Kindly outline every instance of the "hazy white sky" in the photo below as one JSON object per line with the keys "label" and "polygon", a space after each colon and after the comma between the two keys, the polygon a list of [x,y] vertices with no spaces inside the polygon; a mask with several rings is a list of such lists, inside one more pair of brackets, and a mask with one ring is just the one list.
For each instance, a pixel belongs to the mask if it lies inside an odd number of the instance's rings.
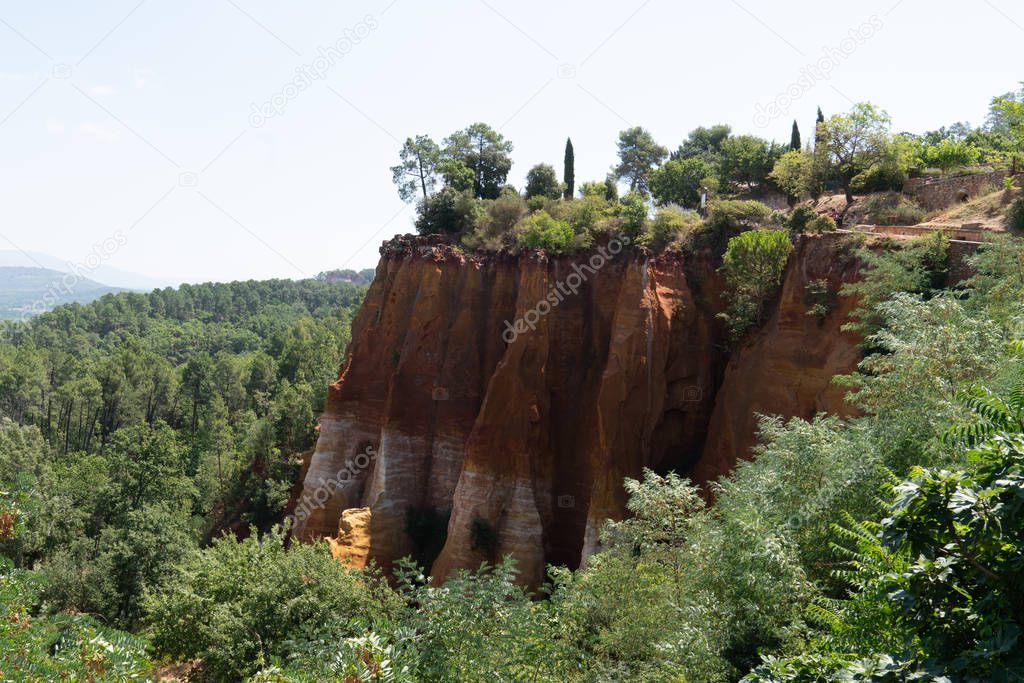
{"label": "hazy white sky", "polygon": [[793,117],[808,135],[818,105],[829,115],[848,108],[851,101],[869,99],[889,110],[897,130],[921,131],[960,120],[982,123],[990,96],[1013,89],[1024,76],[1019,70],[1024,8],[1009,0],[975,2],[870,0],[860,3],[634,0],[618,2],[475,0],[332,2],[325,0],[97,0],[93,2],[0,0],[0,249],[20,248],[83,263],[96,245],[121,232],[117,249],[100,249],[108,265],[177,281],[306,276],[330,268],[374,266],[381,240],[411,229],[413,211],[401,203],[389,176],[402,140],[417,133],[443,136],[478,119],[499,128],[516,145],[510,181],[520,187],[531,164],[547,161],[560,170],[565,136],[575,141],[578,181],[603,178],[614,159],[617,132],[629,125],[644,125],[672,149],[696,126],[725,122],[735,130],[788,141]]}

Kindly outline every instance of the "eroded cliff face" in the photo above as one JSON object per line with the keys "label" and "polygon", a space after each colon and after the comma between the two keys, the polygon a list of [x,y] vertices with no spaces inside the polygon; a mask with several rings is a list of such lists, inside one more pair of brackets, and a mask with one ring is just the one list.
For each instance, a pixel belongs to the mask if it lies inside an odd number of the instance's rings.
{"label": "eroded cliff face", "polygon": [[527,583],[540,584],[547,563],[577,566],[597,548],[600,525],[624,514],[623,478],[639,476],[643,468],[680,471],[703,483],[728,471],[738,458],[747,457],[756,439],[756,413],[807,417],[818,411],[843,412],[842,392],[830,379],[856,367],[856,340],[839,329],[853,303],[840,297],[827,317],[808,316],[805,295],[807,283],[824,279],[833,293],[856,276],[856,263],[838,254],[838,236],[802,239],[789,260],[778,304],[766,325],[730,355],[716,314],[722,310],[722,283],[711,258],[610,249],[555,259],[539,254],[464,255],[436,238],[398,238],[384,245],[373,285],[353,326],[353,339],[339,380],[330,390],[319,438],[294,511],[298,538],[333,538],[336,554],[357,565],[371,558],[388,570],[396,559],[410,554],[431,561],[435,578],[512,553]]}

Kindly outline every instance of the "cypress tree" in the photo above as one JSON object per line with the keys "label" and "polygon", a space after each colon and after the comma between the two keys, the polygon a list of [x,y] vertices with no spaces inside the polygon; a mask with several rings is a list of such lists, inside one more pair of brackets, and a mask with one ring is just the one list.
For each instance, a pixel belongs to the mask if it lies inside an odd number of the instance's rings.
{"label": "cypress tree", "polygon": [[793,122],[791,137],[790,148],[791,151],[800,151],[802,147],[801,137],[797,121],[795,119]]}
{"label": "cypress tree", "polygon": [[574,162],[574,150],[571,138],[567,138],[565,150],[563,178],[565,187],[564,194],[565,199],[570,200],[573,198],[575,187]]}
{"label": "cypress tree", "polygon": [[821,146],[824,144],[823,139],[823,126],[825,122],[825,118],[819,105],[817,112],[817,117],[815,131],[815,138],[816,148]]}

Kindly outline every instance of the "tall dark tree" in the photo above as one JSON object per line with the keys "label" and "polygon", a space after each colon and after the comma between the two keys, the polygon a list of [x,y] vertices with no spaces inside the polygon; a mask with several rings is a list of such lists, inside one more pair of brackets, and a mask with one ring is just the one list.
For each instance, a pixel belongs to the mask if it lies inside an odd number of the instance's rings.
{"label": "tall dark tree", "polygon": [[498,197],[512,165],[510,155],[513,149],[513,145],[499,133],[484,123],[476,123],[463,130],[453,134],[445,140],[444,157],[462,162],[473,174],[473,191],[476,198],[493,199]]}
{"label": "tall dark tree", "polygon": [[825,123],[825,118],[819,105],[817,112],[817,116],[815,130],[815,138],[816,148],[825,145],[823,127]]}
{"label": "tall dark tree", "polygon": [[565,187],[564,192],[564,198],[568,200],[572,199],[574,195],[575,185],[574,162],[574,150],[571,138],[567,138],[565,150],[563,175],[563,179]]}
{"label": "tall dark tree", "polygon": [[802,147],[801,136],[797,121],[795,119],[793,122],[791,135],[790,148],[791,151],[800,151]]}

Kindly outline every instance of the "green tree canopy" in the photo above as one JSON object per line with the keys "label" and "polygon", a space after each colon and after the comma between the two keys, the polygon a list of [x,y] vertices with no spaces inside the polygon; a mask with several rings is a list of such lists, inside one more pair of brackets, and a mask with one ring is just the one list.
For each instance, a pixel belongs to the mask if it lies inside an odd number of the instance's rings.
{"label": "green tree canopy", "polygon": [[512,163],[510,155],[514,146],[500,134],[485,123],[474,123],[465,129],[452,134],[445,140],[444,155],[448,158],[460,161],[473,173],[473,193],[475,197],[489,199],[497,198],[511,168]]}
{"label": "green tree canopy", "polygon": [[418,196],[425,201],[434,191],[439,171],[438,166],[441,160],[441,148],[428,136],[420,135],[415,138],[407,138],[400,153],[400,163],[392,168],[393,180],[403,201],[412,203]]}
{"label": "green tree canopy", "polygon": [[668,149],[656,143],[650,132],[641,127],[634,127],[621,132],[619,136],[618,147],[619,163],[614,170],[616,177],[629,183],[630,191],[645,194],[649,194],[649,179],[653,169],[663,161],[668,155]]}
{"label": "green tree canopy", "polygon": [[859,174],[884,161],[888,152],[891,139],[889,132],[891,119],[888,114],[869,103],[859,103],[854,106],[848,114],[836,115],[823,124],[823,136],[827,146],[829,162],[834,169],[842,184],[848,203],[853,201],[851,186],[852,180]]}
{"label": "green tree canopy", "polygon": [[668,161],[651,174],[650,182],[652,195],[661,204],[672,203],[695,209],[700,204],[701,188],[708,185],[709,179],[713,179],[716,173],[716,167],[700,156],[685,158],[675,158]]}
{"label": "green tree canopy", "polygon": [[527,199],[534,197],[544,197],[556,199],[562,195],[562,186],[558,179],[555,169],[551,166],[546,164],[538,164],[528,171],[524,194]]}

